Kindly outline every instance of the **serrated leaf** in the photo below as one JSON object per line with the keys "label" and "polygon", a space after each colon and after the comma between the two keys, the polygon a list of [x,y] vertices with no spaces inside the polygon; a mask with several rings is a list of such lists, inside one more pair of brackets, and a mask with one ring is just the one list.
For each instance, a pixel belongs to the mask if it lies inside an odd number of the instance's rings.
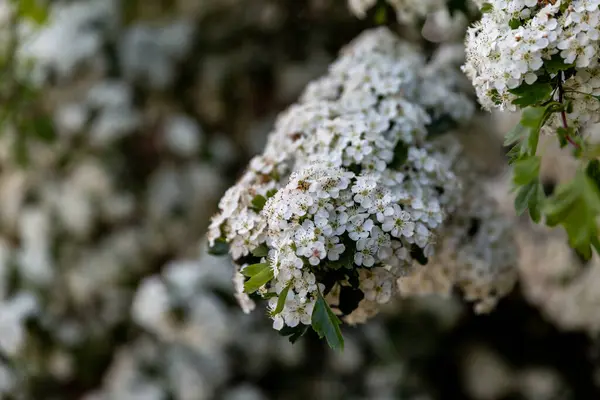
{"label": "serrated leaf", "polygon": [[518,188],[517,194],[515,198],[514,205],[516,213],[519,216],[523,214],[527,210],[529,206],[529,200],[532,194],[533,188],[531,184],[528,184]]}
{"label": "serrated leaf", "polygon": [[534,223],[539,223],[541,219],[541,208],[545,199],[544,188],[537,178],[535,180],[518,188],[517,196],[516,196],[514,204],[517,215],[522,215],[528,208],[530,217]]}
{"label": "serrated leaf", "polygon": [[332,311],[322,295],[319,292],[313,311],[311,319],[312,326],[314,330],[319,336],[321,338],[325,337],[329,346],[335,350],[343,350],[344,344],[344,340],[340,328],[341,321],[339,319]]}
{"label": "serrated leaf", "polygon": [[594,181],[588,177],[585,171],[579,170],[573,180],[559,187],[556,194],[548,199],[543,211],[546,215],[547,224],[552,226],[560,224],[564,227],[569,238],[569,243],[578,253],[588,259],[591,255],[591,246],[593,246],[598,234],[596,221],[600,211],[600,192]]}
{"label": "serrated leaf", "polygon": [[220,256],[228,254],[229,250],[229,246],[227,242],[223,239],[219,238],[215,240],[214,245],[208,248],[208,254],[216,256]]}
{"label": "serrated leaf", "polygon": [[252,250],[251,254],[256,257],[265,257],[267,256],[269,251],[268,247],[264,244],[261,244],[261,245]]}
{"label": "serrated leaf", "polygon": [[518,160],[513,163],[513,183],[518,186],[524,185],[528,184],[538,177],[541,164],[541,158],[538,156],[531,156],[533,157],[522,158]]}
{"label": "serrated leaf", "polygon": [[506,136],[505,141],[505,145],[509,145],[513,144],[514,146],[509,153],[509,162],[512,164],[517,160],[527,156],[535,156],[539,140],[540,131],[542,126],[548,117],[562,106],[561,103],[553,102],[541,107],[528,107],[523,110],[520,121]]}
{"label": "serrated leaf", "polygon": [[253,293],[266,284],[271,281],[274,277],[274,273],[272,268],[269,265],[268,268],[265,268],[251,277],[249,280],[244,283],[244,293]]}
{"label": "serrated leaf", "polygon": [[255,276],[264,270],[270,268],[270,265],[267,263],[257,263],[255,264],[249,265],[244,268],[240,271],[244,276],[249,277]]}
{"label": "serrated leaf", "polygon": [[288,293],[292,284],[291,282],[280,292],[279,296],[275,310],[271,311],[271,316],[274,316],[282,312],[286,302]]}
{"label": "serrated leaf", "polygon": [[257,195],[252,199],[251,204],[253,209],[257,211],[261,211],[266,203],[267,199],[263,196],[261,195]]}
{"label": "serrated leaf", "polygon": [[509,92],[519,97],[511,102],[521,107],[534,106],[545,102],[550,99],[553,88],[550,83],[536,82],[530,85],[524,83],[517,88],[509,90]]}

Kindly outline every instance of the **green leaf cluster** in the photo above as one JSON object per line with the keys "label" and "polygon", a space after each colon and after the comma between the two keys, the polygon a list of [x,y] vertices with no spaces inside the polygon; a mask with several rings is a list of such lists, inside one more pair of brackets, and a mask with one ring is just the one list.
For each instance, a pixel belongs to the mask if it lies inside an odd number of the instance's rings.
{"label": "green leaf cluster", "polygon": [[570,246],[574,248],[585,259],[591,258],[592,252],[592,247],[599,251],[600,245],[598,241],[597,218],[600,214],[600,194],[598,178],[600,171],[598,161],[593,161],[588,166],[586,171],[579,170],[574,179],[567,183],[558,187],[555,194],[549,198],[544,207],[543,211],[546,216],[546,223],[550,226],[562,225],[568,234]]}

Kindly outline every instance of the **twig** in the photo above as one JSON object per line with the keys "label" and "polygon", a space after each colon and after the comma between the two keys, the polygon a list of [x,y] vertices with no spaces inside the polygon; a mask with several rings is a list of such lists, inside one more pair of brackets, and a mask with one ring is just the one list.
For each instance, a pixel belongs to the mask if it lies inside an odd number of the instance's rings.
{"label": "twig", "polygon": [[[563,72],[561,71],[559,76],[558,83],[558,87],[559,103],[563,104],[563,94],[564,92],[562,86]],[[566,115],[566,111],[564,109],[560,111],[561,116],[562,124],[566,131],[569,129]],[[565,138],[568,142],[576,148],[579,149],[582,147],[572,139],[568,133],[566,133]]]}

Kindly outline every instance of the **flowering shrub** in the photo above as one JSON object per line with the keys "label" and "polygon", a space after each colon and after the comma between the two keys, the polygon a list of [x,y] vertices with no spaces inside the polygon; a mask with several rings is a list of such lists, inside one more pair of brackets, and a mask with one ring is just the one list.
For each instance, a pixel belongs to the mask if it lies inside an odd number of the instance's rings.
{"label": "flowering shrub", "polygon": [[236,185],[229,189],[220,202],[220,212],[212,219],[209,240],[214,252],[228,250],[240,268],[235,280],[239,299],[246,312],[255,308],[250,295],[267,298],[274,328],[296,340],[310,325],[335,348],[343,345],[337,314],[350,317],[364,300],[378,304],[387,303],[396,289],[396,278],[409,273],[414,263],[427,264],[448,214],[454,211],[461,197],[461,183],[452,170],[456,153],[427,142],[428,129],[434,132],[440,119],[460,121],[468,117],[472,109],[465,96],[452,90],[445,82],[451,74],[430,74],[417,50],[398,40],[386,29],[379,29],[363,34],[344,50],[327,75],[308,86],[299,103],[293,106],[279,118],[263,154],[254,158]]}
{"label": "flowering shrub", "polygon": [[[586,142],[582,129],[600,120],[600,71],[598,64],[600,41],[598,26],[600,15],[600,2],[593,0],[520,1],[493,1],[481,4],[482,19],[469,29],[466,42],[466,63],[463,68],[472,81],[482,106],[487,109],[497,107],[503,110],[523,110],[522,121],[507,137],[506,144],[513,146],[510,154],[514,169],[514,182],[518,192],[515,205],[519,214],[528,209],[533,220],[539,222],[543,217],[548,225],[563,225],[567,231],[571,245],[585,258],[591,258],[591,247],[599,248],[596,219],[600,212],[600,205],[598,148]],[[560,188],[554,196],[546,199],[538,176],[541,158],[538,152],[539,135],[543,127],[555,133],[562,147],[572,146],[575,157],[581,159],[581,167],[574,180]]]}

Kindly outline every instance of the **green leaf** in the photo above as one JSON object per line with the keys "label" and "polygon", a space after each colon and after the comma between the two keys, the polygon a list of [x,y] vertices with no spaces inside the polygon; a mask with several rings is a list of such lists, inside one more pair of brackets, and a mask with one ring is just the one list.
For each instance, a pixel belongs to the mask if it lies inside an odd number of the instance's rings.
{"label": "green leaf", "polygon": [[21,16],[34,22],[39,25],[43,24],[47,21],[48,17],[48,13],[46,8],[40,0],[19,0],[15,2],[18,4],[18,12]]}
{"label": "green leaf", "polygon": [[289,341],[293,344],[301,337],[305,334],[308,329],[308,325],[299,324],[295,327],[290,327],[286,325],[280,330],[277,332],[282,336],[287,336]]}
{"label": "green leaf", "polygon": [[266,197],[269,198],[270,198],[274,196],[278,191],[277,189],[272,189],[268,191],[267,190]]}
{"label": "green leaf", "polygon": [[545,199],[543,187],[537,178],[535,180],[518,188],[517,195],[515,199],[515,208],[517,215],[521,215],[525,210],[529,209],[529,213],[532,220],[537,224],[541,219],[541,208]]}
{"label": "green leaf", "polygon": [[265,244],[261,244],[261,245],[252,250],[251,254],[256,257],[264,257],[268,256],[269,249],[268,248]]}
{"label": "green leaf", "polygon": [[567,146],[568,142],[567,138],[568,136],[572,136],[575,130],[571,127],[567,128],[562,127],[558,127],[557,130],[557,136],[559,140],[560,147],[563,148]]}
{"label": "green leaf", "polygon": [[527,156],[533,156],[536,154],[541,127],[550,115],[560,109],[563,105],[554,101],[542,107],[528,107],[523,110],[520,122],[506,136],[505,141],[505,145],[514,145],[509,154],[509,162],[512,164],[517,160]]}
{"label": "green leaf", "polygon": [[538,156],[531,156],[533,157],[522,158],[518,160],[513,163],[513,183],[518,186],[524,185],[528,184],[538,177],[541,163],[541,158]]}
{"label": "green leaf", "polygon": [[283,309],[284,308],[287,297],[289,290],[292,285],[291,281],[281,292],[279,296],[275,310],[271,311],[271,316],[274,316],[280,313]]}
{"label": "green leaf", "polygon": [[508,90],[509,92],[519,97],[511,102],[521,107],[524,107],[538,105],[547,101],[550,99],[553,88],[550,83],[536,82],[530,85],[525,83],[517,88]]}
{"label": "green leaf", "polygon": [[509,25],[511,29],[515,29],[519,28],[522,24],[522,21],[518,18],[514,18],[509,21]]}
{"label": "green leaf", "polygon": [[490,3],[483,3],[483,4],[481,8],[481,12],[484,13],[489,13],[493,11],[493,5]]}
{"label": "green leaf", "polygon": [[588,165],[586,168],[586,174],[595,184],[598,190],[600,190],[600,160],[593,160],[588,163]]}
{"label": "green leaf", "polygon": [[595,182],[583,170],[579,170],[573,180],[557,188],[556,194],[548,199],[543,211],[546,215],[547,224],[551,226],[560,224],[564,227],[569,238],[569,244],[580,254],[588,260],[591,255],[591,246],[596,247],[596,241],[598,236],[596,219],[600,213],[600,192]]}
{"label": "green leaf", "polygon": [[264,270],[270,268],[270,265],[267,263],[255,263],[257,264],[252,264],[247,266],[240,271],[244,276],[248,277],[252,277],[258,274]]}
{"label": "green leaf", "polygon": [[338,317],[334,314],[321,294],[319,292],[312,314],[312,327],[319,336],[321,338],[325,337],[330,347],[335,350],[343,350],[344,342],[340,327],[341,322]]}
{"label": "green leaf", "polygon": [[573,64],[565,64],[563,58],[559,54],[555,54],[548,60],[544,60],[544,66],[547,72],[551,74],[556,74],[561,71],[565,71],[576,66]]}
{"label": "green leaf", "polygon": [[388,18],[387,13],[387,7],[382,5],[382,6],[377,7],[374,17],[374,21],[376,25],[382,25],[386,24]]}
{"label": "green leaf", "polygon": [[[252,275],[250,279],[244,283],[244,293],[253,293],[261,287],[272,280],[274,277],[274,273],[272,268],[267,264],[267,267],[262,269],[258,272],[256,274]],[[260,264],[253,264],[256,265],[262,265]]]}
{"label": "green leaf", "polygon": [[404,142],[400,141],[395,145],[394,151],[394,155],[392,160],[389,166],[395,169],[398,169],[403,166],[408,158],[408,152],[409,148]]}
{"label": "green leaf", "polygon": [[209,255],[220,256],[228,254],[229,250],[229,246],[225,239],[219,238],[217,239],[216,239],[213,246],[209,247],[208,251]]}
{"label": "green leaf", "polygon": [[33,118],[30,122],[32,129],[35,134],[37,138],[47,143],[53,142],[56,138],[56,134],[53,123],[50,118],[44,117]]}
{"label": "green leaf", "polygon": [[263,209],[265,204],[266,204],[267,199],[263,196],[261,195],[257,195],[252,199],[251,204],[253,209],[259,212]]}

